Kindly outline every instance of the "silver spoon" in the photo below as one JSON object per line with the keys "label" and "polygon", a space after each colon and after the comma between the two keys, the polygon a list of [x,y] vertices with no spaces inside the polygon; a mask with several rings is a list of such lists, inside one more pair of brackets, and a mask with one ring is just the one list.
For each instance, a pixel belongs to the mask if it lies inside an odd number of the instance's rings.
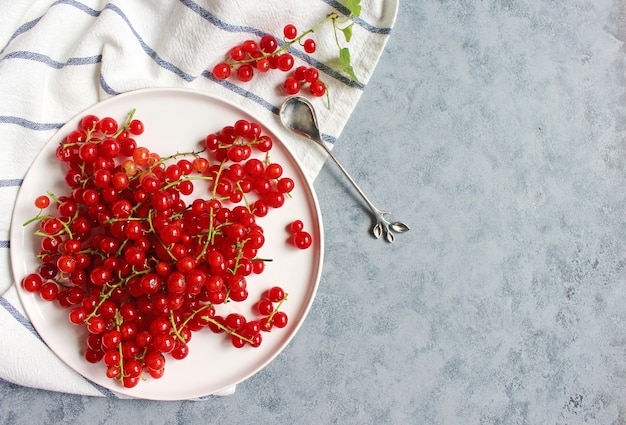
{"label": "silver spoon", "polygon": [[376,224],[372,227],[372,232],[375,237],[379,238],[384,234],[387,241],[394,242],[394,232],[399,233],[407,232],[410,228],[405,224],[399,221],[393,222],[389,222],[384,216],[391,213],[388,211],[383,211],[374,206],[357,184],[339,162],[322,140],[320,133],[316,114],[312,105],[306,98],[298,96],[294,96],[287,99],[282,105],[279,112],[279,116],[282,123],[285,127],[297,134],[305,137],[313,141],[322,146],[328,155],[335,163],[354,187],[363,199],[373,214],[376,220]]}

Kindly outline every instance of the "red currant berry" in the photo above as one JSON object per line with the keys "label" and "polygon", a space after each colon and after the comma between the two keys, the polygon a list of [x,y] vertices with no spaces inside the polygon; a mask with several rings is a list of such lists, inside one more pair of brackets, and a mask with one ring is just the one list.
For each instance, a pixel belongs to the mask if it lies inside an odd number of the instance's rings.
{"label": "red currant berry", "polygon": [[189,353],[189,348],[187,344],[180,344],[174,348],[170,354],[174,359],[179,360],[186,358]]}
{"label": "red currant berry", "polygon": [[128,130],[129,130],[131,134],[136,135],[141,135],[144,131],[144,125],[142,121],[137,119],[133,119],[129,124]]}
{"label": "red currant berry", "polygon": [[303,45],[305,52],[309,53],[310,54],[314,53],[316,49],[316,44],[314,40],[312,39],[306,39]]}
{"label": "red currant berry", "polygon": [[312,243],[312,238],[311,236],[308,232],[302,231],[295,233],[293,237],[293,242],[296,247],[300,249],[306,249],[310,247]]}
{"label": "red currant berry", "polygon": [[292,24],[288,24],[284,26],[283,31],[283,35],[284,35],[286,39],[291,40],[296,38],[297,36],[297,28]]}
{"label": "red currant berry", "polygon": [[304,80],[305,80],[310,83],[312,83],[318,80],[319,76],[319,72],[316,68],[310,67],[305,70]]}
{"label": "red currant berry", "polygon": [[220,80],[224,80],[228,78],[230,76],[231,72],[231,68],[225,63],[218,63],[213,69],[213,73],[214,77]]}
{"label": "red currant berry", "polygon": [[43,209],[47,208],[50,204],[50,199],[49,197],[45,195],[41,195],[36,198],[34,202],[36,208]]}
{"label": "red currant berry", "polygon": [[283,171],[282,167],[280,164],[276,163],[272,163],[266,166],[264,174],[267,179],[277,179],[282,175]]}
{"label": "red currant berry", "polygon": [[285,294],[284,290],[280,287],[277,286],[270,288],[267,293],[267,296],[270,301],[276,303],[281,301],[285,298]]}
{"label": "red currant berry", "polygon": [[318,80],[311,83],[309,89],[310,93],[315,96],[321,97],[322,96],[326,93],[326,88],[325,84]]}
{"label": "red currant berry", "polygon": [[259,301],[256,306],[258,311],[261,315],[268,315],[273,312],[274,308],[272,301],[268,298],[264,298]]}
{"label": "red currant berry", "polygon": [[64,254],[58,258],[56,263],[57,267],[60,272],[68,274],[72,273],[75,269],[76,264],[75,259],[72,255],[68,255]]}
{"label": "red currant berry", "polygon": [[163,369],[165,366],[166,360],[162,353],[158,351],[151,351],[145,356],[144,361],[146,365],[149,369],[156,370]]}
{"label": "red currant berry", "polygon": [[288,229],[293,234],[303,231],[304,226],[302,221],[300,220],[295,220],[289,224]]}
{"label": "red currant berry", "polygon": [[278,57],[278,69],[285,72],[290,70],[293,68],[294,64],[294,59],[292,55],[288,53],[284,53]]}
{"label": "red currant berry", "polygon": [[93,364],[100,362],[104,354],[101,350],[87,349],[84,354],[85,359],[90,363],[95,363]]}
{"label": "red currant berry", "polygon": [[240,336],[235,335],[231,335],[231,341],[232,345],[236,348],[241,348],[245,346],[246,342],[247,341],[243,340]]}
{"label": "red currant berry", "polygon": [[230,54],[231,58],[235,61],[240,61],[244,59],[245,57],[245,51],[242,46],[236,46],[232,48],[231,47]]}
{"label": "red currant berry", "polygon": [[252,66],[247,64],[245,64],[238,67],[236,72],[237,76],[238,79],[243,82],[247,82],[251,80],[253,78],[254,72]]}
{"label": "red currant berry", "polygon": [[278,181],[276,185],[276,189],[280,192],[283,193],[287,193],[291,192],[294,188],[295,185],[293,179],[292,179],[288,177],[283,177],[278,180]]}
{"label": "red currant berry", "polygon": [[246,40],[242,45],[243,50],[248,53],[253,53],[257,51],[258,47],[256,42],[252,40]]}
{"label": "red currant berry", "polygon": [[102,133],[106,135],[112,135],[116,133],[118,129],[118,124],[116,120],[110,117],[105,117],[100,120],[96,125],[96,129]]}
{"label": "red currant berry", "polygon": [[106,328],[106,322],[100,317],[96,316],[91,318],[87,324],[87,330],[92,334],[96,334],[98,335],[102,333]]}
{"label": "red currant berry", "polygon": [[41,287],[43,283],[43,280],[41,276],[35,273],[31,273],[25,277],[22,281],[22,286],[26,291],[31,292],[37,292]]}
{"label": "red currant berry", "polygon": [[269,54],[273,53],[277,50],[278,46],[278,45],[277,41],[275,37],[271,35],[264,35],[260,40],[259,45],[262,51]]}
{"label": "red currant berry", "polygon": [[225,324],[230,330],[235,331],[239,330],[246,322],[246,320],[244,316],[240,314],[236,313],[231,313],[225,317]]}
{"label": "red currant berry", "polygon": [[283,86],[284,86],[285,93],[289,95],[294,95],[296,94],[300,91],[301,87],[300,82],[294,77],[288,77],[285,81]]}
{"label": "red currant berry", "polygon": [[278,327],[279,328],[283,328],[287,325],[288,321],[288,317],[287,314],[282,311],[277,311],[274,315],[272,319],[274,326]]}
{"label": "red currant berry", "polygon": [[86,115],[81,119],[79,124],[79,128],[85,131],[90,131],[94,129],[96,124],[99,120],[98,116],[92,115]]}
{"label": "red currant berry", "polygon": [[255,64],[256,69],[261,72],[266,72],[270,70],[271,68],[269,59],[263,58],[265,59],[259,59]]}

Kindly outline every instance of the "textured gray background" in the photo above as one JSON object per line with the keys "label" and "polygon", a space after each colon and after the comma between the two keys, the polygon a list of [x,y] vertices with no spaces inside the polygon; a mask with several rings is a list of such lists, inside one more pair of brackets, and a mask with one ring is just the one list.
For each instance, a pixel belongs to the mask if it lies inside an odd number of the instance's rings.
{"label": "textured gray background", "polygon": [[273,363],[237,388],[236,395],[199,402],[128,401],[74,396],[34,390],[0,382],[0,422],[7,424],[58,423],[122,424],[126,423],[431,424],[626,424],[626,297],[625,274],[626,220],[625,71],[626,9],[619,0],[529,1],[424,1],[401,1],[396,27],[379,65],[334,151],[374,200],[413,228],[392,245],[370,238],[368,214],[330,162],[315,182],[325,222],[326,260],[318,297],[300,333]]}

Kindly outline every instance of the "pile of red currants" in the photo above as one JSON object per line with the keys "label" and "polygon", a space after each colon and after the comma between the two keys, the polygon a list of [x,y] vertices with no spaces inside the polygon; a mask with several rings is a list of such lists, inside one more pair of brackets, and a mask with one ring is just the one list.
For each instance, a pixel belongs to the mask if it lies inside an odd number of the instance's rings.
{"label": "pile of red currants", "polygon": [[[114,118],[86,115],[57,148],[56,157],[66,165],[65,178],[69,193],[41,195],[34,202],[40,213],[25,224],[38,222],[36,234],[41,237],[38,270],[22,279],[22,288],[69,309],[69,322],[86,327],[87,333],[84,356],[88,362],[105,364],[107,377],[117,380],[126,388],[134,387],[146,374],[156,379],[164,375],[166,359],[183,359],[189,354],[189,342],[194,332],[205,330],[228,337],[234,347],[260,346],[263,332],[287,326],[288,317],[280,308],[288,296],[280,286],[266,289],[249,319],[238,313],[218,314],[215,305],[241,302],[248,298],[247,277],[264,272],[265,260],[258,255],[265,242],[264,230],[255,220],[283,205],[294,186],[294,180],[283,174],[283,166],[268,159],[274,141],[256,123],[242,120],[208,135],[201,150],[162,157],[137,143],[135,138],[144,132],[143,122],[133,118],[134,110],[122,126]],[[310,241],[293,243],[299,248],[308,248]]]}

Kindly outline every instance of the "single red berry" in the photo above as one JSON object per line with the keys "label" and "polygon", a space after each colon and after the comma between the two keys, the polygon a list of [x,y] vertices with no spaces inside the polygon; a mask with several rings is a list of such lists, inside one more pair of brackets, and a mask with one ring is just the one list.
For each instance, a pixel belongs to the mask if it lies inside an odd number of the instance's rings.
{"label": "single red berry", "polygon": [[35,273],[31,273],[25,277],[22,281],[22,286],[26,291],[30,292],[34,292],[38,291],[41,287],[43,283],[43,279],[40,275]]}
{"label": "single red berry", "polygon": [[118,129],[118,124],[116,120],[110,117],[103,117],[96,125],[96,129],[104,134],[108,135],[112,135],[116,133]]}
{"label": "single red berry", "polygon": [[238,67],[236,72],[237,76],[238,79],[243,82],[247,82],[251,80],[253,78],[254,72],[252,66],[247,64],[245,64]]}
{"label": "single red berry", "polygon": [[270,70],[271,68],[269,59],[265,58],[261,59],[259,59],[255,64],[256,69],[261,72],[266,72]]}
{"label": "single red berry", "polygon": [[295,185],[294,180],[289,177],[283,177],[278,180],[278,181],[276,185],[276,188],[279,192],[284,193],[288,193],[292,191],[294,189]]}
{"label": "single red berry", "polygon": [[278,46],[278,45],[277,41],[275,37],[271,35],[265,35],[260,39],[259,46],[264,53],[269,53],[269,54],[273,53],[277,50]]}
{"label": "single red berry", "polygon": [[224,80],[228,78],[230,76],[231,72],[231,68],[225,63],[218,63],[213,69],[213,73],[214,77],[220,80]]}
{"label": "single red berry", "polygon": [[36,198],[34,203],[37,208],[42,209],[47,208],[50,204],[50,199],[49,197],[45,195],[41,195]]}
{"label": "single red berry", "polygon": [[87,324],[87,330],[92,334],[96,334],[98,335],[102,333],[106,328],[106,322],[101,317],[97,316],[90,318]]}
{"label": "single red berry", "polygon": [[290,232],[295,234],[296,233],[303,231],[304,226],[302,221],[300,220],[295,220],[289,224],[289,228],[288,226]]}
{"label": "single red berry", "polygon": [[69,319],[71,323],[75,325],[79,325],[83,323],[87,316],[87,314],[86,310],[82,307],[75,307],[70,311],[69,315]]}
{"label": "single red berry", "polygon": [[294,77],[288,77],[284,82],[284,89],[286,94],[291,95],[297,94],[300,91],[301,87],[300,82]]}
{"label": "single red berry", "polygon": [[231,335],[231,341],[232,345],[236,348],[241,348],[245,346],[246,342],[245,340],[244,340],[240,337],[236,335]]}
{"label": "single red berry", "polygon": [[287,314],[282,311],[279,311],[274,314],[273,319],[273,325],[279,328],[283,328],[287,325],[288,321],[288,317]]}
{"label": "single red berry", "polygon": [[282,301],[285,297],[285,293],[283,289],[278,286],[277,286],[270,288],[268,291],[267,296],[269,300],[275,303]]}
{"label": "single red berry", "polygon": [[258,311],[261,315],[268,315],[273,312],[274,308],[272,301],[268,298],[263,298],[257,303],[256,307]]}
{"label": "single red berry", "polygon": [[236,46],[232,48],[231,47],[230,54],[231,58],[235,61],[240,61],[244,59],[245,57],[245,51],[242,46]]}
{"label": "single red berry", "polygon": [[87,136],[85,132],[85,131],[78,129],[79,130],[75,130],[69,134],[66,138],[66,142],[69,144],[75,144],[84,143],[86,140]]}
{"label": "single red berry", "polygon": [[277,179],[282,175],[283,171],[283,170],[282,166],[278,163],[271,163],[266,166],[264,173],[265,177],[271,180],[273,179]]}
{"label": "single red berry", "polygon": [[90,131],[94,129],[96,124],[99,120],[98,116],[92,115],[86,115],[81,119],[79,124],[79,128],[85,131]]}
{"label": "single red berry", "polygon": [[307,232],[305,231],[301,231],[296,233],[295,233],[293,237],[293,243],[297,248],[302,249],[306,249],[310,247],[312,243],[312,239],[311,235]]}
{"label": "single red berry", "polygon": [[319,72],[316,68],[312,67],[310,67],[305,70],[304,80],[305,80],[310,83],[312,83],[318,80],[319,76]]}
{"label": "single red berry", "polygon": [[297,36],[297,28],[292,24],[288,24],[284,26],[283,31],[283,35],[284,35],[286,39],[291,40],[296,38]]}
{"label": "single red berry", "polygon": [[243,50],[248,53],[252,53],[257,51],[258,47],[256,42],[253,40],[246,40],[242,45]]}
{"label": "single red berry", "polygon": [[278,57],[278,68],[282,71],[286,72],[292,69],[294,65],[294,59],[292,55],[288,53],[284,53]]}
{"label": "single red berry", "polygon": [[326,93],[326,88],[325,84],[318,80],[313,82],[312,82],[309,88],[310,93],[315,96],[321,97],[322,96]]}
{"label": "single red berry", "polygon": [[129,124],[129,127],[128,129],[132,135],[141,135],[144,131],[144,125],[142,121],[137,119],[133,119]]}
{"label": "single red berry", "polygon": [[316,49],[316,44],[314,40],[312,39],[306,39],[303,45],[305,52],[309,53],[310,54],[314,53]]}

